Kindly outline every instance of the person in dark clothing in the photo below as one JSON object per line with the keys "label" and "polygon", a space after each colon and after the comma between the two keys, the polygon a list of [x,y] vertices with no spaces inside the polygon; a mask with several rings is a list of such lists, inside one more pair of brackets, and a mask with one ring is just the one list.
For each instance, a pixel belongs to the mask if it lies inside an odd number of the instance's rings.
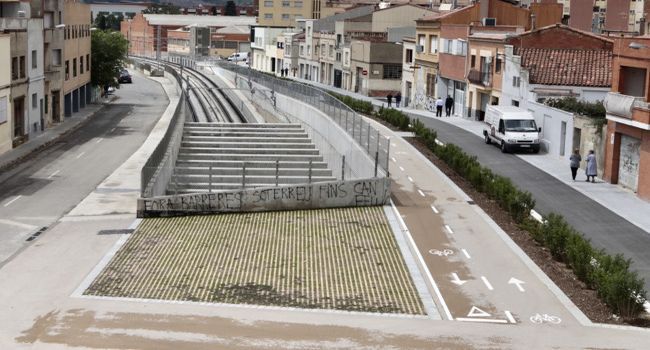
{"label": "person in dark clothing", "polygon": [[401,92],[398,91],[395,97],[396,107],[398,108],[400,107],[401,99],[402,99]]}
{"label": "person in dark clothing", "polygon": [[454,102],[453,98],[449,95],[448,96],[445,101],[445,109],[446,115],[448,118],[451,114]]}
{"label": "person in dark clothing", "polygon": [[572,178],[574,182],[575,181],[577,173],[577,171],[580,165],[581,160],[582,160],[580,155],[579,153],[579,149],[575,149],[573,153],[570,157],[570,166],[572,174]]}
{"label": "person in dark clothing", "polygon": [[392,93],[389,92],[387,96],[387,105],[390,109],[392,103],[392,99],[393,97]]}

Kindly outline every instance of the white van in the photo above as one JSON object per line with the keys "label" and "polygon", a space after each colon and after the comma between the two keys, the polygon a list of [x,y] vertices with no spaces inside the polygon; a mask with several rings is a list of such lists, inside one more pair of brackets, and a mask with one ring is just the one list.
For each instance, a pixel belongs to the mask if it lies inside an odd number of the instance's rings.
{"label": "white van", "polygon": [[540,149],[540,137],[541,129],[536,126],[535,119],[531,112],[514,106],[495,106],[489,105],[485,115],[485,127],[483,131],[486,144],[494,143],[498,145],[504,153],[517,149],[530,150],[534,153],[538,153]]}
{"label": "white van", "polygon": [[234,53],[227,58],[228,61],[235,62],[239,62],[246,61],[248,58],[248,53],[246,52],[238,52]]}

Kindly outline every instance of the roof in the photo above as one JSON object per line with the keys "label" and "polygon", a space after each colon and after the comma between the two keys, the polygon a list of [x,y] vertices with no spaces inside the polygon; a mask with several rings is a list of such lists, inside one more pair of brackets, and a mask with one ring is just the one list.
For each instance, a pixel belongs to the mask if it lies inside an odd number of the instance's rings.
{"label": "roof", "polygon": [[556,28],[562,29],[570,31],[597,39],[607,42],[612,42],[612,40],[608,38],[601,35],[593,34],[595,33],[585,31],[559,23],[548,25],[548,26],[536,28],[520,34],[520,36],[525,36],[555,29]]}
{"label": "roof", "polygon": [[531,84],[577,86],[606,87],[611,86],[612,74],[612,52],[607,50],[552,49],[524,48],[518,48],[517,53],[521,58],[522,66],[529,71],[529,79]]}
{"label": "roof", "polygon": [[244,16],[208,16],[186,15],[153,14],[144,14],[144,16],[150,25],[188,26],[189,25],[194,25],[212,27],[227,27],[233,25],[252,25],[256,24],[256,17]]}
{"label": "roof", "polygon": [[218,29],[214,32],[221,34],[249,34],[251,29],[248,25],[232,25]]}

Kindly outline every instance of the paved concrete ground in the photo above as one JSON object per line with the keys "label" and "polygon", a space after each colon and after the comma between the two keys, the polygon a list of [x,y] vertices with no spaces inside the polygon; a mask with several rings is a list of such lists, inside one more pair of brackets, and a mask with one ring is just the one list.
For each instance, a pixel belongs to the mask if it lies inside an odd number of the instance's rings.
{"label": "paved concrete ground", "polygon": [[[622,254],[633,261],[633,267],[645,281],[646,290],[650,290],[650,246],[650,203],[641,200],[632,193],[617,186],[601,182],[595,184],[571,180],[568,161],[549,155],[515,154],[502,154],[498,148],[485,145],[482,138],[482,123],[458,117],[448,117],[436,118],[434,113],[406,108],[401,108],[402,111],[421,120],[424,124],[436,130],[440,141],[454,143],[470,154],[477,156],[481,164],[490,168],[496,173],[510,178],[519,187],[532,193],[536,201],[536,210],[543,215],[553,212],[563,215],[572,226],[589,238],[596,247],[601,248],[612,254]],[[308,81],[300,80],[316,86],[360,99],[369,101],[378,106],[385,105],[385,102],[355,93]]]}

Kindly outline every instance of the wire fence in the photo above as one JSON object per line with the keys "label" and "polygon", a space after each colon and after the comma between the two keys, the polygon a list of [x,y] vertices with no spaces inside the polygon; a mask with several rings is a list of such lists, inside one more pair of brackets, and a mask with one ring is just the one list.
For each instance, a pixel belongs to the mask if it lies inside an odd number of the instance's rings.
{"label": "wire fence", "polygon": [[[237,74],[238,85],[247,84],[249,89],[253,88],[253,82],[263,86],[275,93],[285,95],[310,105],[322,112],[343,129],[363,148],[376,164],[375,176],[383,177],[389,175],[389,162],[390,138],[384,136],[365,119],[335,97],[320,89],[291,80],[278,78],[272,75],[254,70],[246,66],[241,66],[225,61],[212,61],[211,63]],[[336,140],[327,140],[332,143]]]}

